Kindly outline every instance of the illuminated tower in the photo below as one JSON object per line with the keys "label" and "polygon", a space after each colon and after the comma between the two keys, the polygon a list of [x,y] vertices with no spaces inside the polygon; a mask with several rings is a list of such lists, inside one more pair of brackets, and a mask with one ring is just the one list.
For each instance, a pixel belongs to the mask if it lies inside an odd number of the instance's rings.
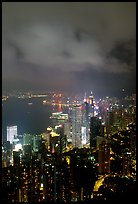
{"label": "illuminated tower", "polygon": [[93,97],[94,99],[93,94],[91,90],[91,93],[89,97],[90,111],[91,116],[93,117],[94,115],[94,106]]}
{"label": "illuminated tower", "polygon": [[65,153],[66,147],[66,135],[64,133],[64,125],[61,125],[61,124],[55,127],[57,128],[56,131],[59,135],[60,143],[60,153],[61,155],[64,151]]}
{"label": "illuminated tower", "polygon": [[90,126],[89,111],[89,104],[86,102],[84,102],[82,106],[82,145],[88,144],[89,142],[89,130]]}
{"label": "illuminated tower", "polygon": [[75,105],[72,109],[72,145],[75,147],[79,147],[83,144],[81,144],[82,130],[82,115],[81,106],[79,105]]}
{"label": "illuminated tower", "polygon": [[93,94],[91,90],[91,93],[89,97],[89,102],[91,106],[93,103]]}
{"label": "illuminated tower", "polygon": [[86,92],[85,91],[84,102],[84,103],[87,102]]}
{"label": "illuminated tower", "polygon": [[10,141],[11,145],[13,143],[14,137],[18,136],[17,135],[17,126],[7,126],[7,141]]}

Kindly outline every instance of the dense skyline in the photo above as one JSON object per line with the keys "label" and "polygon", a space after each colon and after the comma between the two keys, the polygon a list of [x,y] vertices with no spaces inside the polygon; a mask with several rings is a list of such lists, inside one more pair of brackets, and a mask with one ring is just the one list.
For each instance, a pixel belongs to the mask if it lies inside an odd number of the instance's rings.
{"label": "dense skyline", "polygon": [[83,92],[87,90],[92,90],[95,94],[100,96],[120,94],[123,87],[128,94],[134,93],[136,85],[136,2],[124,2],[99,3],[91,2],[87,3],[83,2],[74,3],[64,2],[53,3],[49,2],[3,2],[2,5],[2,91],[23,90],[44,90],[71,91]]}

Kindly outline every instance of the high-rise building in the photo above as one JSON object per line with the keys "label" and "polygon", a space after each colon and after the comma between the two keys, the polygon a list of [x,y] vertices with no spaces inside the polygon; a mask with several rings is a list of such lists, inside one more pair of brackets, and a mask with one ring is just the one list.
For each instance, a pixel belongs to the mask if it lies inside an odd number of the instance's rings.
{"label": "high-rise building", "polygon": [[63,154],[61,153],[65,152],[66,148],[66,135],[64,133],[64,125],[58,125],[57,128],[56,132],[59,134],[60,142],[60,153]]}
{"label": "high-rise building", "polygon": [[91,106],[93,103],[93,94],[91,90],[91,93],[89,97],[89,102]]}
{"label": "high-rise building", "polygon": [[17,135],[17,126],[7,126],[7,141],[10,141],[11,145],[13,143],[14,137],[18,136]]}
{"label": "high-rise building", "polygon": [[97,140],[97,136],[101,136],[101,120],[97,117],[91,117],[90,124],[90,147],[96,147],[97,146],[96,142]]}
{"label": "high-rise building", "polygon": [[82,145],[82,112],[81,108],[83,108],[79,105],[75,105],[74,107],[73,105],[72,112],[72,145],[75,147],[81,147]]}
{"label": "high-rise building", "polygon": [[115,122],[115,112],[113,111],[109,111],[108,114],[108,123],[109,133],[113,130],[113,126]]}
{"label": "high-rise building", "polygon": [[32,147],[33,141],[33,136],[30,134],[23,134],[23,145],[31,145]]}
{"label": "high-rise building", "polygon": [[130,166],[131,162],[131,152],[130,151],[127,151],[123,152],[123,173],[122,171],[123,175],[130,175],[130,168],[131,164]]}
{"label": "high-rise building", "polygon": [[90,126],[89,111],[89,104],[87,102],[83,102],[85,103],[82,105],[82,145],[88,144],[90,140],[89,137],[89,130]]}
{"label": "high-rise building", "polygon": [[33,150],[36,152],[38,152],[40,148],[41,140],[42,142],[42,136],[40,135],[34,135],[33,140]]}
{"label": "high-rise building", "polygon": [[106,173],[110,173],[110,147],[108,142],[106,141],[102,141],[100,145],[99,144],[98,159],[99,167],[98,171],[99,169],[99,174]]}
{"label": "high-rise building", "polygon": [[68,143],[71,142],[72,142],[71,128],[71,125],[69,121],[68,121],[64,123],[64,133],[66,137]]}
{"label": "high-rise building", "polygon": [[45,135],[35,135],[27,134],[23,134],[22,138],[22,142],[23,148],[23,150],[25,146],[29,145],[31,147],[32,151],[37,152],[39,151],[41,145],[42,139],[44,136]]}
{"label": "high-rise building", "polygon": [[91,116],[94,117],[94,104],[93,97],[94,99],[93,94],[91,90],[91,93],[89,97],[90,111]]}
{"label": "high-rise building", "polygon": [[53,136],[53,134],[50,134],[50,151],[53,153],[58,153],[59,155],[60,151],[60,139],[59,134],[54,133],[56,134]]}
{"label": "high-rise building", "polygon": [[130,133],[130,144],[131,158],[134,160],[136,160],[136,134],[134,133]]}

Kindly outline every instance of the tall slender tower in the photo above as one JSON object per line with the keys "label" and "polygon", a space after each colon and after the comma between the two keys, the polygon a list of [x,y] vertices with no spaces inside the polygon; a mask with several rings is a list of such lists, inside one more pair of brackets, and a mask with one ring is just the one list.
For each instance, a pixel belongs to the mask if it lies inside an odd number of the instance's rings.
{"label": "tall slender tower", "polygon": [[84,102],[82,106],[82,145],[89,143],[90,140],[89,135],[90,122],[89,115],[89,104],[86,102]]}
{"label": "tall slender tower", "polygon": [[86,93],[85,91],[84,102],[84,103],[87,102],[87,98]]}
{"label": "tall slender tower", "polygon": [[82,120],[82,115],[81,106],[77,105],[75,105],[72,109],[72,143],[74,147],[81,147],[82,143],[81,145],[81,138],[82,132],[81,134]]}
{"label": "tall slender tower", "polygon": [[93,95],[92,90],[89,97],[89,102],[91,106],[93,103]]}
{"label": "tall slender tower", "polygon": [[89,97],[90,109],[91,116],[94,117],[94,106],[93,97],[94,99],[93,94],[91,90],[91,93]]}

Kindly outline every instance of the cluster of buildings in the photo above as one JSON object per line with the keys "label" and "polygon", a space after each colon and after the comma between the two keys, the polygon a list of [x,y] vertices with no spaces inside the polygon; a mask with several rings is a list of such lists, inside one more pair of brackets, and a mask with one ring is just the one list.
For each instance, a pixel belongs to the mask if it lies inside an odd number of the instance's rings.
{"label": "cluster of buildings", "polygon": [[[65,201],[65,202],[72,201],[86,200],[91,198],[93,188],[98,175],[106,175],[111,173],[112,171],[111,165],[112,159],[115,160],[115,154],[112,149],[112,143],[116,140],[120,142],[120,140],[113,138],[113,134],[126,128],[128,128],[130,124],[134,124],[136,119],[136,111],[135,96],[120,102],[116,99],[111,99],[108,97],[104,100],[95,101],[92,92],[89,97],[85,96],[83,102],[77,102],[71,106],[70,105],[68,114],[62,112],[52,113],[50,118],[52,121],[52,127],[47,127],[46,132],[39,135],[34,135],[28,134],[18,135],[17,126],[7,126],[7,141],[2,147],[3,189],[7,198],[13,202],[39,202],[44,201],[48,202]],[[128,175],[132,174],[130,168],[126,168],[131,162],[135,163],[136,158],[135,143],[136,135],[130,128],[127,130],[131,132],[129,139],[131,145],[129,151],[125,151],[120,155],[123,159],[123,164],[121,168],[120,174]],[[76,172],[80,172],[81,186],[75,178]],[[83,178],[86,177],[86,180],[91,181],[87,187]],[[116,173],[115,167],[114,169],[114,173]],[[91,180],[92,177],[96,179]]]}

